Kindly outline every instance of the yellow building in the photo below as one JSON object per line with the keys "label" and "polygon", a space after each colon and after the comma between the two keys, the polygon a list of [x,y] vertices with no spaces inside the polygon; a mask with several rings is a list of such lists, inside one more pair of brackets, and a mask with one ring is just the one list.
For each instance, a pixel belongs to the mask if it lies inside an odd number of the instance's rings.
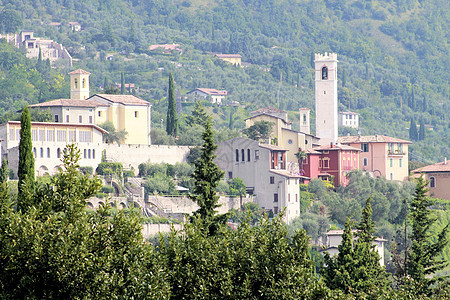
{"label": "yellow building", "polygon": [[245,120],[247,128],[255,124],[255,122],[266,121],[273,123],[272,132],[269,136],[275,145],[287,149],[287,162],[298,162],[296,155],[301,148],[303,150],[312,148],[318,146],[319,140],[318,138],[310,134],[303,132],[292,130],[291,127],[292,123],[288,121],[287,112],[273,107],[265,107],[267,108],[262,108],[255,111],[251,112],[251,117]]}
{"label": "yellow building", "polygon": [[222,60],[230,63],[234,65],[241,66],[242,62],[242,56],[238,54],[217,54],[214,56]]}
{"label": "yellow building", "polygon": [[343,136],[339,137],[337,142],[346,145],[361,149],[360,158],[360,169],[372,173],[375,177],[382,176],[389,180],[393,180],[404,181],[408,179],[408,145],[412,142],[381,135],[373,135],[371,136]]}
{"label": "yellow building", "polygon": [[444,162],[440,162],[432,165],[425,166],[414,170],[412,172],[416,177],[422,174],[424,175],[424,179],[428,181],[430,191],[429,192],[430,196],[443,199],[450,200],[450,165],[445,157]]}
{"label": "yellow building", "polygon": [[99,125],[108,121],[112,123],[117,131],[125,130],[127,133],[124,144],[140,144],[151,145],[150,133],[151,127],[151,103],[132,95],[95,94],[89,97],[89,77],[90,73],[80,69],[69,73],[70,77],[71,99],[59,99],[33,105],[29,108],[49,109],[56,123],[86,124],[94,124]]}

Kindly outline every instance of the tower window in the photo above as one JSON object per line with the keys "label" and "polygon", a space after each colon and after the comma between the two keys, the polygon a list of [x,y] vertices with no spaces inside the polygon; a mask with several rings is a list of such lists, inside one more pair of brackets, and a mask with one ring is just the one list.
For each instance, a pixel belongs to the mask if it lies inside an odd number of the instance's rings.
{"label": "tower window", "polygon": [[327,80],[328,78],[328,69],[325,65],[323,68],[322,66],[322,80]]}
{"label": "tower window", "polygon": [[241,161],[244,162],[245,160],[245,153],[244,149],[241,149]]}
{"label": "tower window", "polygon": [[235,153],[236,159],[235,157],[236,162],[239,162],[239,150],[237,149],[236,148]]}
{"label": "tower window", "polygon": [[75,88],[78,88],[78,83],[77,79],[74,79],[74,84]]}
{"label": "tower window", "polygon": [[135,118],[138,118],[139,116],[139,115],[138,111],[135,111],[134,114]]}
{"label": "tower window", "polygon": [[87,80],[83,79],[82,80],[82,88],[85,88],[85,81]]}

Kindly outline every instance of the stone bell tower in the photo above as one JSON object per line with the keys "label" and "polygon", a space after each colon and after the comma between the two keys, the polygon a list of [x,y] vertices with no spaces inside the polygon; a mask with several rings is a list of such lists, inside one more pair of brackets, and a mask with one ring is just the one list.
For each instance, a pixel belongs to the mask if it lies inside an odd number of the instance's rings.
{"label": "stone bell tower", "polygon": [[315,53],[315,98],[316,120],[316,136],[320,138],[320,145],[330,145],[330,143],[336,143],[338,136],[338,112],[337,89],[337,53],[325,53],[324,55]]}
{"label": "stone bell tower", "polygon": [[70,99],[75,100],[84,100],[88,98],[89,98],[89,77],[90,73],[81,69],[79,69],[69,73],[70,77]]}

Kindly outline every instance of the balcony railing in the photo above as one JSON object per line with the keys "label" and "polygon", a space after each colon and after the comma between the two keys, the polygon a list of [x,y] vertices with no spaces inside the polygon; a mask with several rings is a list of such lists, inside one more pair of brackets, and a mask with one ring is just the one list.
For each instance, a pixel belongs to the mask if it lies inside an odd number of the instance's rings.
{"label": "balcony railing", "polygon": [[392,150],[388,150],[388,155],[395,155],[393,156],[398,155],[404,155],[406,154],[402,151],[397,150],[393,151]]}

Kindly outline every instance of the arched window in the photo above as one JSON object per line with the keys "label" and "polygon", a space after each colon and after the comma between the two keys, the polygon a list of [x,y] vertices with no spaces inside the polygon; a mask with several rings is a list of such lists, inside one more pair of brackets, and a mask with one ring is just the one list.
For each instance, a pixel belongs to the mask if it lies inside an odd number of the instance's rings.
{"label": "arched window", "polygon": [[47,158],[50,158],[50,148],[47,148]]}
{"label": "arched window", "polygon": [[74,84],[75,88],[79,88],[76,86],[78,86],[78,82],[77,79],[74,79]]}
{"label": "arched window", "polygon": [[430,188],[435,188],[436,187],[435,178],[436,177],[430,177],[430,181],[429,185],[430,183]]}
{"label": "arched window", "polygon": [[244,149],[241,149],[241,159],[244,163],[245,159],[245,153]]}
{"label": "arched window", "polygon": [[60,148],[57,148],[57,158],[60,158],[61,154],[61,152]]}
{"label": "arched window", "polygon": [[236,158],[236,162],[239,162],[239,150],[237,149],[235,150]]}
{"label": "arched window", "polygon": [[33,150],[33,154],[36,159],[36,149],[34,146]]}
{"label": "arched window", "polygon": [[328,78],[328,69],[325,65],[323,68],[322,66],[322,80],[327,80]]}
{"label": "arched window", "polygon": [[306,115],[303,115],[303,122],[305,122],[306,124],[307,119]]}
{"label": "arched window", "polygon": [[247,161],[250,161],[251,160],[250,157],[251,152],[250,149],[247,149]]}
{"label": "arched window", "polygon": [[85,83],[86,79],[82,79],[82,88],[85,88]]}

